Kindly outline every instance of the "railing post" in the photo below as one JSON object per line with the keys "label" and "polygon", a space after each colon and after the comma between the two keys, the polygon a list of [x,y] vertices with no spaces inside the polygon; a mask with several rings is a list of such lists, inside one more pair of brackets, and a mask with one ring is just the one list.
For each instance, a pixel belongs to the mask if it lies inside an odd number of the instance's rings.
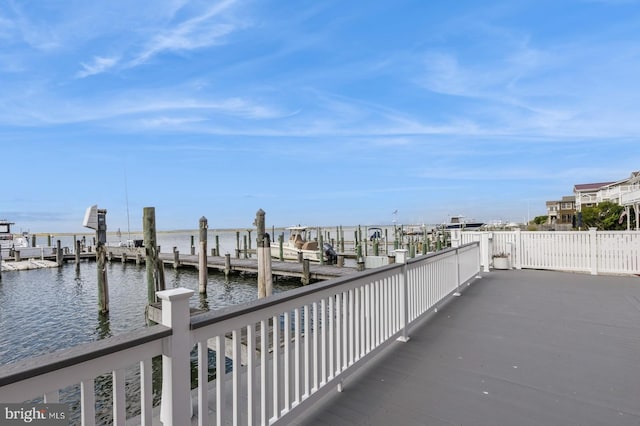
{"label": "railing post", "polygon": [[590,257],[590,263],[591,275],[598,275],[598,260],[597,255],[598,251],[597,246],[597,228],[591,227],[589,230],[589,235]]}
{"label": "railing post", "polygon": [[402,265],[400,277],[400,315],[402,334],[397,340],[403,342],[408,342],[410,338],[408,334],[408,285],[407,260],[407,249],[399,249],[395,251],[396,259],[396,263],[401,263]]}
{"label": "railing post", "polygon": [[490,251],[490,246],[489,242],[491,234],[491,232],[484,232],[481,234],[480,251],[480,261],[483,267],[484,272],[490,272],[490,261],[492,254],[488,251]]}
{"label": "railing post", "polygon": [[168,338],[168,344],[163,345],[162,366],[162,394],[160,419],[164,425],[179,426],[189,424],[192,410],[190,394],[190,351],[192,346],[190,328],[190,321],[189,298],[194,294],[193,290],[182,288],[176,288],[157,292],[157,296],[162,302],[162,325],[173,328],[172,336]]}
{"label": "railing post", "polygon": [[457,290],[453,294],[453,296],[461,296],[460,285],[461,285],[460,278],[460,263],[459,248],[455,248],[455,261],[456,267],[455,274],[456,286]]}

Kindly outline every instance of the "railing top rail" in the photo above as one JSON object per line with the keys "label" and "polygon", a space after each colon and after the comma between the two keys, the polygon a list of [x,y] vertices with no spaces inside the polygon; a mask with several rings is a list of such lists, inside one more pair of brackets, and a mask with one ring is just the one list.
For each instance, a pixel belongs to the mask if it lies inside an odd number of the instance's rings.
{"label": "railing top rail", "polygon": [[[375,276],[392,270],[401,268],[403,264],[393,264],[368,270],[362,272],[317,283],[278,294],[272,296],[268,298],[255,300],[242,305],[229,307],[218,310],[197,315],[191,318],[191,329],[193,330],[212,325],[239,316],[249,314],[254,312],[316,293],[324,292],[328,289],[345,285],[356,280],[362,280],[369,276]],[[448,254],[455,251],[456,247],[440,251],[411,259],[406,263],[414,263],[423,261]],[[469,246],[478,245],[477,241],[459,247],[459,249]]]}
{"label": "railing top rail", "polygon": [[172,335],[172,329],[162,325],[153,325],[155,326],[129,332],[97,341],[83,344],[44,355],[14,362],[0,367],[0,387],[81,363],[167,337]]}

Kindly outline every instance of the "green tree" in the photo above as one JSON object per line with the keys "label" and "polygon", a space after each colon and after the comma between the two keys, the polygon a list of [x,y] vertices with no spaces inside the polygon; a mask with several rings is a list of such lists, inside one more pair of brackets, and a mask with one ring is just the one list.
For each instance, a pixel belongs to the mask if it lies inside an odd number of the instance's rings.
{"label": "green tree", "polygon": [[626,224],[624,221],[621,225],[619,222],[620,215],[624,211],[624,207],[609,201],[604,201],[592,207],[586,207],[582,209],[582,227],[585,228],[595,227],[599,230],[626,230]]}
{"label": "green tree", "polygon": [[533,223],[537,225],[542,225],[547,223],[548,217],[548,216],[544,215],[546,216],[537,216],[533,219]]}

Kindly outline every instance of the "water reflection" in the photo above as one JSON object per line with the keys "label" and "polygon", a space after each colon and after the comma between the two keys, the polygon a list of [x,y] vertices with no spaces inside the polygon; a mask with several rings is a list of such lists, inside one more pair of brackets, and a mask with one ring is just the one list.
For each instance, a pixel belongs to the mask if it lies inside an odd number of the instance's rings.
{"label": "water reflection", "polygon": [[209,311],[209,304],[208,302],[206,293],[202,294],[199,294],[199,309],[203,310],[204,311]]}
{"label": "water reflection", "polygon": [[96,329],[97,340],[101,340],[112,336],[109,318],[109,313],[102,313],[98,312],[98,317]]}

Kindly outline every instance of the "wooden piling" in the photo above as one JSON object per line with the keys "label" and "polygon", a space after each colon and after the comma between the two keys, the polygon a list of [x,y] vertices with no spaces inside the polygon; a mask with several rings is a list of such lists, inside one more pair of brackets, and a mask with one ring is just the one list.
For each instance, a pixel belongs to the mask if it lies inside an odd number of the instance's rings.
{"label": "wooden piling", "polygon": [[240,232],[238,231],[236,231],[236,258],[240,258]]}
{"label": "wooden piling", "polygon": [[100,243],[96,247],[97,274],[98,280],[98,298],[99,312],[102,314],[106,314],[109,310],[109,300],[108,283],[106,271],[106,250],[104,244]]}
{"label": "wooden piling", "polygon": [[164,272],[163,265],[158,256],[159,249],[157,246],[156,232],[155,211],[155,207],[145,207],[143,210],[143,231],[146,257],[145,264],[146,268],[148,303],[156,303],[156,292],[165,289]]}
{"label": "wooden piling", "polygon": [[64,255],[61,245],[61,241],[57,239],[56,244],[56,262],[59,268],[63,265]]}
{"label": "wooden piling", "polygon": [[192,235],[189,237],[191,238],[190,253],[191,255],[195,255],[195,245],[194,236]]}
{"label": "wooden piling", "polygon": [[265,212],[261,209],[257,211],[255,223],[257,230],[257,245],[258,269],[258,297],[262,298],[271,296],[273,287],[270,247],[270,240],[269,236],[265,231]]}
{"label": "wooden piling", "polygon": [[173,263],[173,267],[174,269],[178,269],[180,265],[179,254],[179,250],[178,252],[177,247],[174,246],[173,249],[173,254],[174,258]]}
{"label": "wooden piling", "polygon": [[75,260],[76,272],[79,272],[80,268],[80,260],[81,246],[81,242],[80,240],[76,240],[75,243]]}
{"label": "wooden piling", "polygon": [[216,235],[215,238],[215,254],[216,256],[220,256],[219,238],[219,235]]}
{"label": "wooden piling", "polygon": [[228,278],[231,271],[231,255],[228,253],[226,253],[225,256],[225,264],[224,273],[226,278]]}
{"label": "wooden piling", "polygon": [[207,220],[204,216],[199,219],[199,245],[200,243],[199,252],[199,294],[206,294],[207,280],[208,276],[207,259],[207,234],[208,224]]}
{"label": "wooden piling", "polygon": [[97,271],[98,293],[99,314],[105,314],[109,312],[109,299],[108,282],[106,268],[106,246],[105,248],[107,226],[106,225],[106,209],[97,209],[99,226],[96,232],[96,251]]}
{"label": "wooden piling", "polygon": [[248,250],[247,239],[247,235],[243,236],[243,255],[244,259],[248,259]]}
{"label": "wooden piling", "polygon": [[303,276],[301,279],[302,285],[306,285],[310,284],[310,260],[308,259],[304,259],[302,263],[303,265]]}

